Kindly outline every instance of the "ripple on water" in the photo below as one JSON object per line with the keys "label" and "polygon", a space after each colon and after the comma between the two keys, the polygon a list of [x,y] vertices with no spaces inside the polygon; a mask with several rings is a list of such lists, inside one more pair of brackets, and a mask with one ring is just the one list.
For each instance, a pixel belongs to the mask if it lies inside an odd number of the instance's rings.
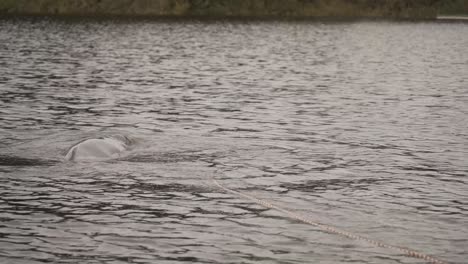
{"label": "ripple on water", "polygon": [[[411,263],[419,261],[402,256],[401,252],[374,247],[362,241],[348,240],[294,220],[281,213],[218,189],[210,180],[214,177],[225,186],[267,200],[317,221],[387,243],[415,249],[453,263],[464,263],[467,257],[468,197],[467,183],[468,107],[466,84],[468,34],[466,24],[427,22],[226,22],[175,21],[55,20],[39,19],[3,19],[0,26],[0,263],[178,263],[182,262],[215,263]],[[142,142],[119,158],[96,162],[62,162],[66,150],[80,140],[114,133],[136,136]]]}

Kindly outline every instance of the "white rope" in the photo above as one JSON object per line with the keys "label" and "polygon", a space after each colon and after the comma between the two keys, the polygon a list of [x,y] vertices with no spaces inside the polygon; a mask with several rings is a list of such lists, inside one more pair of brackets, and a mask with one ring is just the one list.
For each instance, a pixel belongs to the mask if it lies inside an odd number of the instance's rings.
{"label": "white rope", "polygon": [[325,231],[339,235],[352,239],[365,241],[375,246],[383,248],[392,249],[399,251],[410,257],[421,259],[426,261],[432,264],[448,264],[447,262],[440,260],[436,258],[414,250],[402,247],[387,244],[346,231],[338,229],[332,226],[316,222],[306,217],[289,210],[283,208],[273,204],[269,202],[241,192],[230,189],[220,184],[213,176],[212,180],[215,185],[226,192],[240,196],[248,199],[267,208],[274,209],[279,211],[298,221],[315,226]]}

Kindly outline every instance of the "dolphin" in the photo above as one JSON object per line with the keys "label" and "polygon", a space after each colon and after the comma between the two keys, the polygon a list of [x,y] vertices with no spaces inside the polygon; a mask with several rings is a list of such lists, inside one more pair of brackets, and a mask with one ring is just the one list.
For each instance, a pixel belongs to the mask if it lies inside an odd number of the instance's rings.
{"label": "dolphin", "polygon": [[92,160],[99,160],[116,158],[120,157],[121,153],[130,148],[133,143],[133,140],[126,136],[120,135],[113,135],[104,137],[86,139],[77,143],[70,148],[65,156],[65,160],[71,161]]}

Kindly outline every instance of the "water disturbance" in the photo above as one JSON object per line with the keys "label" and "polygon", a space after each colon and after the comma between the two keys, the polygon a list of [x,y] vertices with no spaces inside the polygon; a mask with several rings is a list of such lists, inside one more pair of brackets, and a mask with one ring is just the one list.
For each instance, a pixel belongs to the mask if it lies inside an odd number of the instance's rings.
{"label": "water disturbance", "polygon": [[[396,22],[374,21],[344,22],[320,21],[298,22],[222,21],[64,20],[11,18],[0,20],[0,263],[7,263],[301,263],[465,263],[468,256],[468,26],[462,22]],[[77,143],[122,134],[131,138],[131,148],[126,142],[107,158],[66,160],[67,151]]]}

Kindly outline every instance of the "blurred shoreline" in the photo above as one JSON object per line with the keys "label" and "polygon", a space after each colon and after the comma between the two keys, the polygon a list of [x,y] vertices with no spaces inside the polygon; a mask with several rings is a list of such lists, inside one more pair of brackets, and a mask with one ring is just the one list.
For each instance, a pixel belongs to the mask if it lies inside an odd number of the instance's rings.
{"label": "blurred shoreline", "polygon": [[71,1],[57,0],[0,0],[0,16],[5,17],[22,15],[31,16],[87,17],[119,17],[142,18],[185,18],[208,19],[291,19],[295,20],[306,19],[332,19],[337,20],[362,19],[435,19],[439,16],[463,16],[468,14],[468,0],[416,0],[412,1],[402,0],[387,0],[383,1],[371,0],[266,0],[75,0]]}

